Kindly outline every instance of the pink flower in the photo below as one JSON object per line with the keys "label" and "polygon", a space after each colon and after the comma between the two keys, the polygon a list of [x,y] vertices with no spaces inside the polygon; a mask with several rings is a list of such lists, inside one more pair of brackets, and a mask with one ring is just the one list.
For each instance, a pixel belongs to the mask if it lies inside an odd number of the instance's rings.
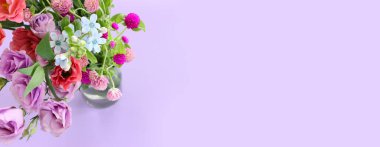
{"label": "pink flower", "polygon": [[69,10],[73,7],[73,3],[72,0],[51,0],[51,4],[53,9],[56,11],[61,14],[65,14],[69,12]]}
{"label": "pink flower", "polygon": [[26,5],[25,0],[0,0],[0,21],[4,21],[8,19],[8,20],[20,23],[24,20],[24,10],[26,7]]}
{"label": "pink flower", "polygon": [[132,50],[133,49],[128,48],[126,49],[127,51],[126,58],[126,62],[131,62],[134,58],[134,54]]}
{"label": "pink flower", "polygon": [[18,138],[19,135],[21,135],[24,129],[24,114],[22,110],[14,107],[8,107],[4,108],[0,108],[0,141],[6,143],[8,143]]}
{"label": "pink flower", "polygon": [[90,11],[88,12],[92,13],[96,12],[99,8],[99,0],[85,0],[84,5],[87,11]]}
{"label": "pink flower", "polygon": [[113,58],[114,62],[119,65],[123,65],[127,60],[126,55],[124,54],[116,54]]}
{"label": "pink flower", "polygon": [[98,78],[98,73],[95,71],[89,71],[89,79],[92,81],[96,79],[97,76]]}
{"label": "pink flower", "polygon": [[108,31],[106,34],[105,32],[102,36],[102,38],[108,39]]}
{"label": "pink flower", "polygon": [[39,115],[41,127],[43,131],[50,133],[55,136],[57,137],[61,135],[64,131],[70,127],[72,122],[71,119],[71,109],[66,103],[62,102],[57,102],[50,99],[43,103],[39,112]]}
{"label": "pink flower", "polygon": [[33,15],[29,8],[25,8],[27,9],[24,9],[24,20],[25,22],[29,22],[31,19]]}
{"label": "pink flower", "polygon": [[79,63],[81,67],[82,68],[86,67],[89,63],[89,62],[86,56],[83,56],[80,60],[79,58]]}
{"label": "pink flower", "polygon": [[102,76],[98,76],[94,78],[95,79],[91,81],[91,85],[95,90],[102,91],[106,90],[108,86],[109,81],[108,80],[103,74]]}
{"label": "pink flower", "polygon": [[138,28],[140,21],[140,19],[138,15],[134,13],[132,13],[128,14],[125,18],[125,23],[127,27],[127,28],[132,29]]}
{"label": "pink flower", "polygon": [[121,91],[117,88],[113,88],[109,89],[109,90],[107,94],[107,99],[110,101],[116,101],[120,99],[122,95]]}

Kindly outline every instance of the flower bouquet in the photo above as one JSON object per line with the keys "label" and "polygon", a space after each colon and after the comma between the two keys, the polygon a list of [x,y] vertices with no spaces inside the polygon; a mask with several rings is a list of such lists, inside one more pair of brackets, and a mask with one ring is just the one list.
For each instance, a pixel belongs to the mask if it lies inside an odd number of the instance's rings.
{"label": "flower bouquet", "polygon": [[5,37],[4,29],[12,30],[13,37],[8,49],[4,49],[0,57],[0,75],[4,78],[0,78],[0,90],[9,82],[10,90],[20,104],[20,108],[12,107],[0,108],[0,141],[7,142],[19,137],[28,139],[34,134],[39,123],[43,131],[59,136],[71,126],[71,109],[67,103],[72,100],[76,91],[91,89],[106,93],[103,98],[109,101],[116,101],[121,98],[122,94],[116,83],[120,83],[120,78],[116,78],[120,73],[117,69],[134,58],[127,36],[122,35],[128,30],[137,31],[145,31],[145,26],[137,14],[131,13],[127,15],[119,14],[111,16],[112,0],[0,0],[0,46],[3,42]]}

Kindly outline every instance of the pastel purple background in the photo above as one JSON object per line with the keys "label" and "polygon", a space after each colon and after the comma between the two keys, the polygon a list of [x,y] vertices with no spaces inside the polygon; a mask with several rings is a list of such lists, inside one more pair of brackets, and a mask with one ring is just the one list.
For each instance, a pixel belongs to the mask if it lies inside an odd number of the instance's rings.
{"label": "pastel purple background", "polygon": [[[380,1],[376,0],[239,0],[232,1],[201,0],[115,0],[116,12],[137,12],[144,20],[147,26],[147,33],[127,33],[137,57],[134,62],[124,67],[124,87],[125,95],[121,101],[111,108],[99,110],[88,107],[79,95],[71,104],[74,116],[72,126],[61,138],[56,138],[40,130],[29,142],[21,141],[6,146],[50,146],[57,147],[80,146],[103,147],[113,146],[118,147],[376,147],[380,146],[380,90],[380,20]],[[0,106],[16,105],[16,103],[8,91],[1,91]]]}

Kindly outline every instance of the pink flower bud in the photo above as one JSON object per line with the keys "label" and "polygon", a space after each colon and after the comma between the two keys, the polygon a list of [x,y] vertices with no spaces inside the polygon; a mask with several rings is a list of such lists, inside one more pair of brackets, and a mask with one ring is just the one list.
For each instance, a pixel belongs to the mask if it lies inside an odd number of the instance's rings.
{"label": "pink flower bud", "polygon": [[120,99],[122,95],[121,91],[119,90],[121,89],[116,88],[113,88],[109,89],[109,90],[107,94],[107,99],[110,101],[116,101]]}
{"label": "pink flower bud", "polygon": [[108,39],[108,31],[106,34],[105,32],[102,36],[102,38]]}

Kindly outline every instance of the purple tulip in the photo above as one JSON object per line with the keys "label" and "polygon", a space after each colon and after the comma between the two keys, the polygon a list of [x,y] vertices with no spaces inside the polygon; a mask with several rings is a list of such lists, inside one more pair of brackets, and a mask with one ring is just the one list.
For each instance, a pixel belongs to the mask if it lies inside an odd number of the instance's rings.
{"label": "purple tulip", "polygon": [[45,95],[45,91],[46,87],[45,83],[40,84],[39,86],[34,89],[25,97],[23,95],[25,90],[31,79],[31,77],[23,74],[19,72],[15,72],[13,75],[11,90],[11,91],[16,99],[22,106],[27,112],[31,112],[39,110],[40,106],[43,101]]}
{"label": "purple tulip", "polygon": [[22,68],[25,68],[30,66],[33,65],[33,62],[31,58],[27,55],[25,51],[16,52],[8,49],[5,49],[2,54],[0,58],[0,74],[5,77],[8,81],[11,81],[12,79],[12,75],[18,70]]}
{"label": "purple tulip", "polygon": [[54,101],[50,99],[46,101],[42,104],[39,114],[40,122],[43,131],[50,133],[57,137],[59,136],[67,129],[71,126],[71,108],[66,104],[67,103]]}
{"label": "purple tulip", "polygon": [[42,38],[47,34],[45,33],[52,32],[57,32],[53,16],[53,15],[49,13],[47,14],[42,14],[34,16],[32,18],[30,22],[31,29],[34,34],[40,38]]}
{"label": "purple tulip", "polygon": [[18,138],[21,133],[22,135],[22,133],[24,129],[24,118],[23,111],[20,109],[13,107],[8,107],[6,108],[0,108],[0,141],[6,143]]}

